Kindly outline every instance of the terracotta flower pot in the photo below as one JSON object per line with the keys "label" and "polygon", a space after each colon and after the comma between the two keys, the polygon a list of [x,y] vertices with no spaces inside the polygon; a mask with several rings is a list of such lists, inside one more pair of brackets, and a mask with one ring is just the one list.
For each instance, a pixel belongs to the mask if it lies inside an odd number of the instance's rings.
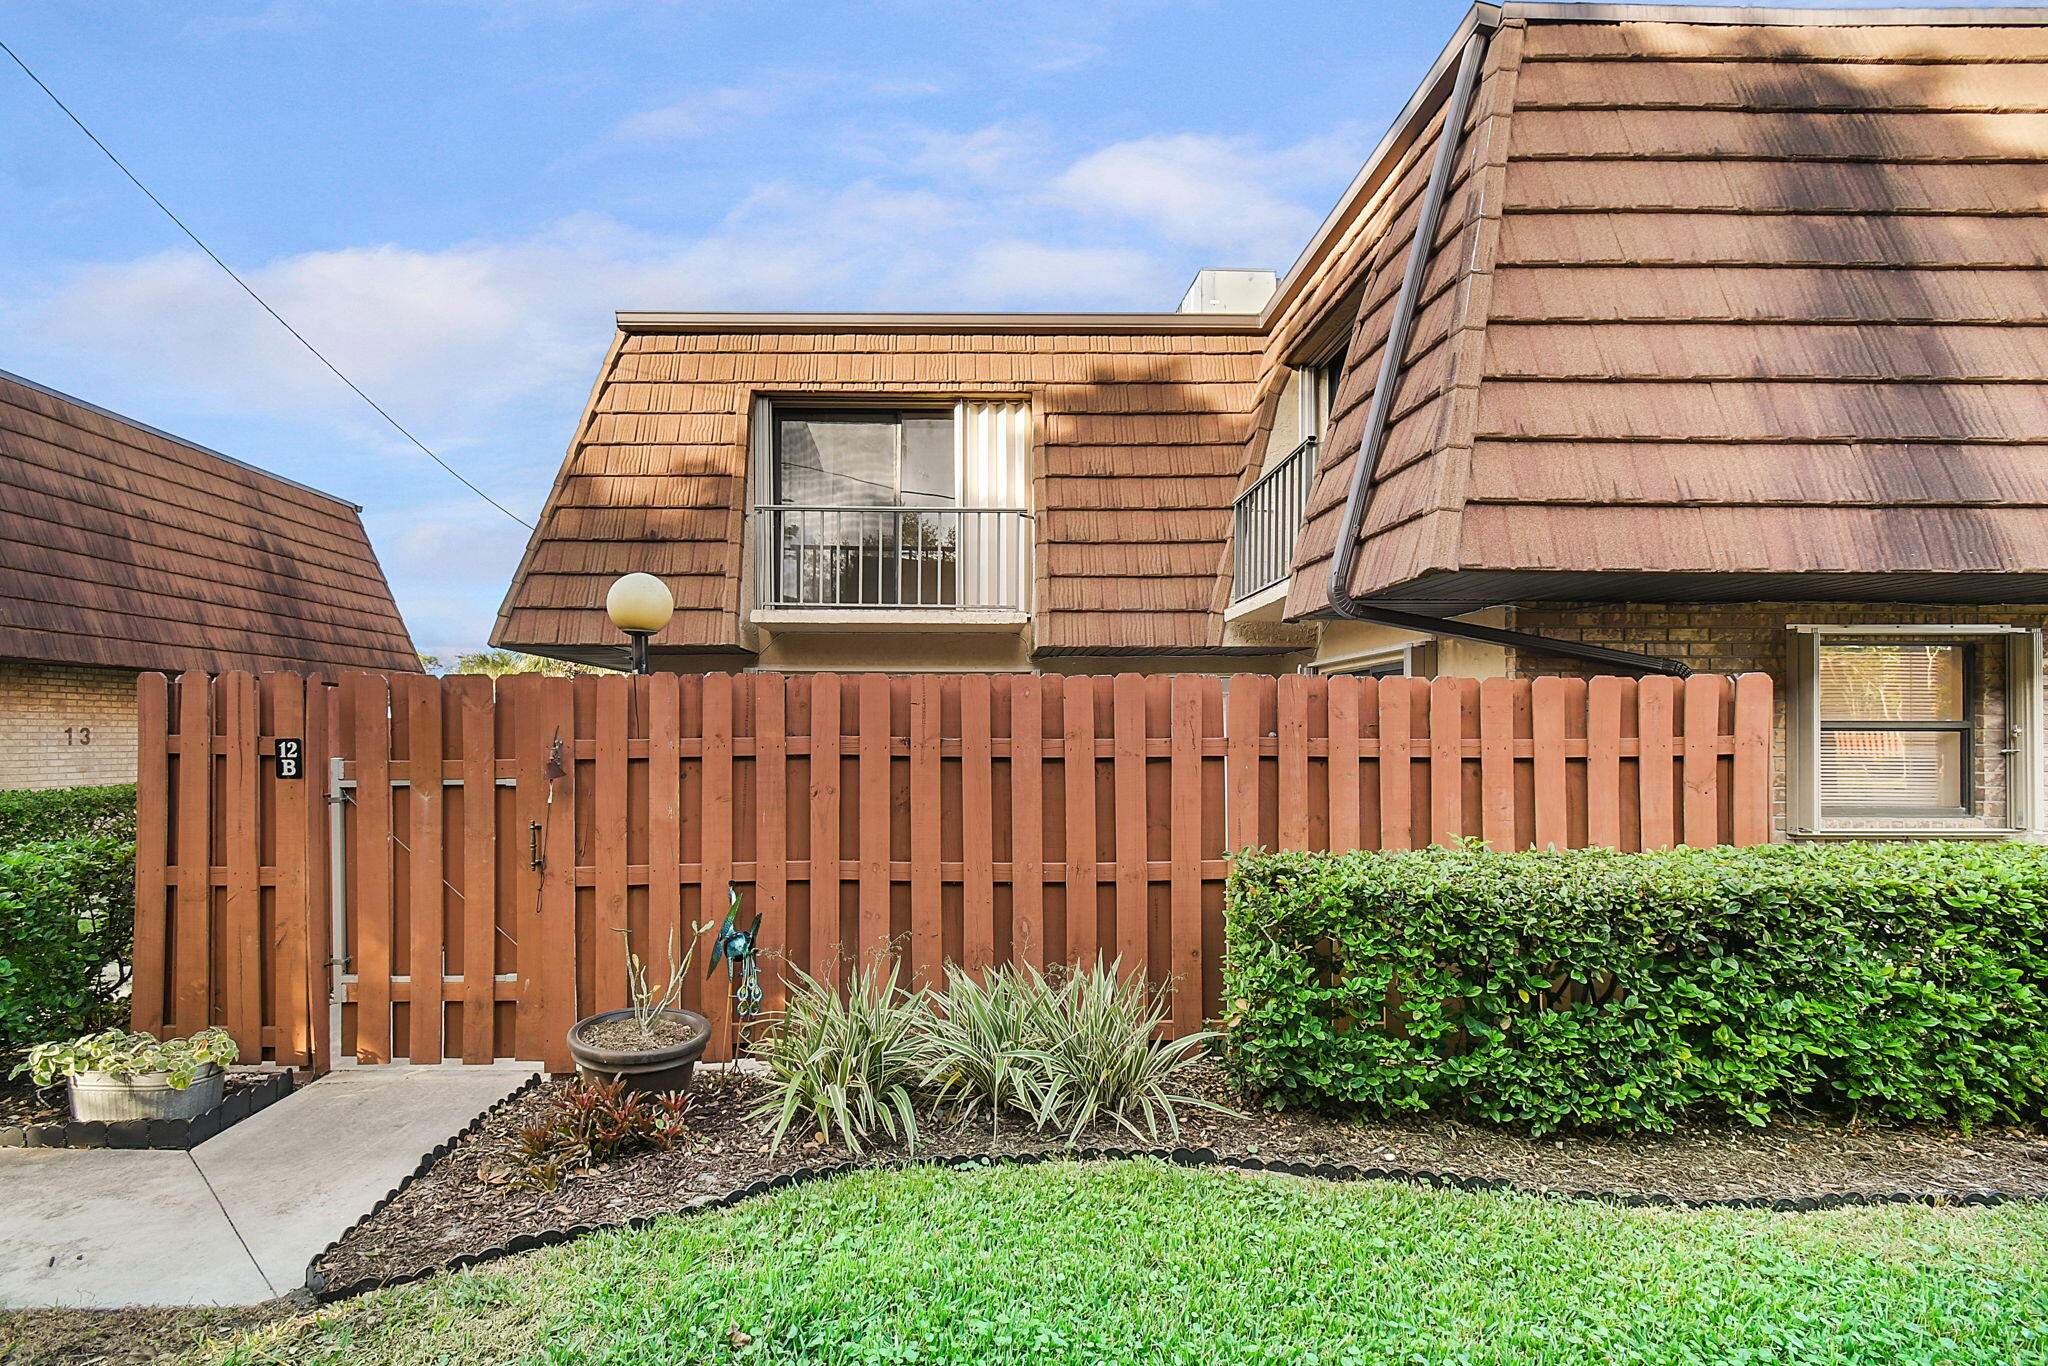
{"label": "terracotta flower pot", "polygon": [[597,1026],[634,1017],[630,1008],[596,1014],[577,1022],[568,1033],[568,1045],[581,1077],[604,1082],[623,1078],[629,1090],[652,1092],[678,1091],[687,1088],[695,1066],[709,1042],[712,1027],[706,1017],[691,1010],[669,1010],[662,1012],[664,1019],[683,1025],[691,1033],[683,1042],[642,1050],[601,1047],[585,1041],[589,1031]]}

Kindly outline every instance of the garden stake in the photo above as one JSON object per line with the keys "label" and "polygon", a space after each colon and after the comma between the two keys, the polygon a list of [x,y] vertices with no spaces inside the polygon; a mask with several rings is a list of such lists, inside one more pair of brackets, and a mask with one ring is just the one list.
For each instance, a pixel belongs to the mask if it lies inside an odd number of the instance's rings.
{"label": "garden stake", "polygon": [[720,962],[724,962],[732,982],[737,1016],[743,1027],[757,1016],[763,999],[759,978],[757,958],[757,941],[762,915],[757,912],[750,926],[743,931],[738,927],[736,916],[741,894],[729,884],[729,909],[717,938],[707,978],[715,972]]}

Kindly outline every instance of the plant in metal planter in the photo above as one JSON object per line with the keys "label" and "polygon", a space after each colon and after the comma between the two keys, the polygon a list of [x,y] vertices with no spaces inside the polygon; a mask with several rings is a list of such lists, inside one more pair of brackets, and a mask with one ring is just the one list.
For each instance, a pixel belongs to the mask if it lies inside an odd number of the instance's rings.
{"label": "plant in metal planter", "polygon": [[668,974],[658,991],[650,980],[647,964],[627,947],[628,1008],[602,1012],[579,1021],[569,1031],[568,1046],[581,1077],[594,1082],[619,1081],[630,1091],[669,1092],[686,1088],[711,1036],[710,1022],[702,1014],[679,1007],[685,977],[696,947],[694,940],[679,960],[672,934],[668,948]]}
{"label": "plant in metal planter", "polygon": [[28,1074],[37,1085],[49,1085],[60,1077],[68,1079],[73,1119],[83,1121],[122,1121],[138,1119],[192,1119],[220,1105],[225,1085],[225,1067],[239,1057],[238,1047],[227,1031],[211,1027],[183,1039],[159,1040],[149,1033],[117,1030],[36,1045],[11,1075]]}

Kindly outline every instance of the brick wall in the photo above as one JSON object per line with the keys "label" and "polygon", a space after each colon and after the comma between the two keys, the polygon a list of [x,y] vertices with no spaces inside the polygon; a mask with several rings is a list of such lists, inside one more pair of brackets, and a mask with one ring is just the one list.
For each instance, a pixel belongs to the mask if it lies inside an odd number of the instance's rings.
{"label": "brick wall", "polygon": [[[1904,634],[1914,625],[1991,623],[2041,627],[2048,624],[2048,605],[1931,606],[1837,603],[1644,604],[1563,602],[1526,604],[1515,608],[1513,626],[1519,630],[1680,659],[1698,671],[1715,673],[1766,672],[1774,678],[1777,700],[1774,754],[1774,822],[1779,831],[1785,829],[1785,718],[1787,653],[1792,642],[1791,623],[1842,624],[1899,624]],[[1973,653],[1974,767],[1981,807],[1973,817],[1954,821],[1957,827],[2004,825],[2007,819],[2004,744],[2003,658],[1998,648],[1979,646]],[[1587,676],[1604,671],[1587,660],[1519,652],[1511,665],[1516,677],[1552,674]]]}
{"label": "brick wall", "polygon": [[133,782],[136,774],[135,672],[124,670],[0,660],[0,789],[53,788]]}

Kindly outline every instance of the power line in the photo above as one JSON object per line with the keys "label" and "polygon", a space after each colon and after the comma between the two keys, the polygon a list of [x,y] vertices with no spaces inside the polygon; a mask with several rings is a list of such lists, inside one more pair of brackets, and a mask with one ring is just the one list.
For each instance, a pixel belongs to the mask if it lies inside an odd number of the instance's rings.
{"label": "power line", "polygon": [[199,249],[328,370],[416,448],[463,485],[506,516],[533,531],[533,525],[506,508],[423,443],[333,363],[244,280],[122,162],[56,94],[3,40],[0,48],[129,181],[149,199]]}

